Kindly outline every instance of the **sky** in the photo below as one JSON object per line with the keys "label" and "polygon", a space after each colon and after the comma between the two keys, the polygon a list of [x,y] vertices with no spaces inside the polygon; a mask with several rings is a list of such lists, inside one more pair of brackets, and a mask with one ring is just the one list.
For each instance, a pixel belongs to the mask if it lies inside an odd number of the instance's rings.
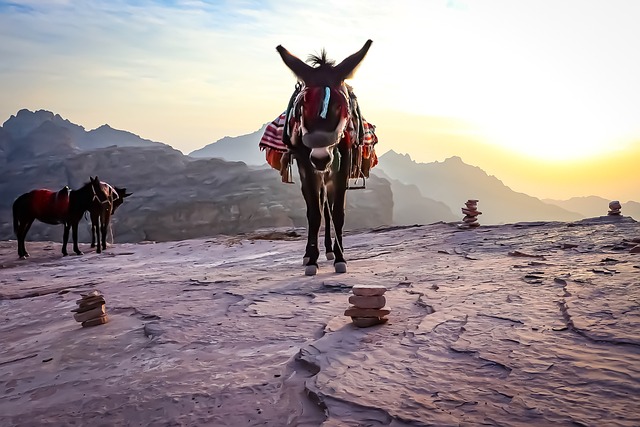
{"label": "sky", "polygon": [[640,1],[632,0],[332,0],[321,2],[282,0],[273,1],[133,0],[0,0],[0,123],[22,108],[50,110],[89,130],[107,124],[174,147],[187,154],[221,138],[252,133],[283,111],[296,81],[274,49],[279,43],[303,59],[324,48],[337,61],[358,50],[370,38],[374,43],[351,83],[357,95],[365,118],[377,126],[379,155],[390,149],[409,154],[418,162],[440,161],[455,155],[495,176],[515,190],[538,197],[564,199],[574,196],[599,195],[610,199],[640,200],[640,101]]}

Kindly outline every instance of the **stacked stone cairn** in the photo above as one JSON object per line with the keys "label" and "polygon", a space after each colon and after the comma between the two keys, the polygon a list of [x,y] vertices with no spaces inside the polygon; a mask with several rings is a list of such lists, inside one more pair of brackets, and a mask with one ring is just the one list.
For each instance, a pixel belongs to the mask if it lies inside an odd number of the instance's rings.
{"label": "stacked stone cairn", "polygon": [[389,309],[384,308],[386,304],[386,298],[383,296],[387,289],[383,286],[367,285],[357,285],[352,288],[353,294],[349,298],[350,307],[345,310],[344,315],[352,318],[354,325],[361,328],[373,326],[387,322],[386,316],[390,313]]}
{"label": "stacked stone cairn", "polygon": [[483,213],[477,210],[477,206],[478,200],[474,199],[469,199],[465,204],[466,208],[461,208],[463,214],[466,214],[463,218],[463,223],[458,226],[460,228],[465,228],[465,229],[478,227],[480,225],[477,221],[477,216]]}
{"label": "stacked stone cairn", "polygon": [[609,204],[609,208],[608,215],[611,216],[620,216],[621,214],[621,209],[622,207],[619,201],[611,201]]}
{"label": "stacked stone cairn", "polygon": [[106,313],[104,296],[97,291],[93,291],[86,294],[81,294],[82,298],[76,301],[79,307],[71,310],[74,314],[74,319],[82,324],[82,327],[88,327],[95,326],[107,323],[109,319]]}

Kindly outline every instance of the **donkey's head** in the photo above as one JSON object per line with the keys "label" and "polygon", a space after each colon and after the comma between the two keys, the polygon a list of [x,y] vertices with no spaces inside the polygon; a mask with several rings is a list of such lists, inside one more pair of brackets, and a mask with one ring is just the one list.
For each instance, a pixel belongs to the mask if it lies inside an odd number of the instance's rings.
{"label": "donkey's head", "polygon": [[125,188],[120,188],[116,186],[115,189],[116,194],[114,198],[112,210],[112,214],[115,213],[116,209],[124,203],[124,199],[130,196],[134,193],[128,193]]}
{"label": "donkey's head", "polygon": [[84,186],[90,185],[92,193],[92,201],[96,200],[100,203],[105,203],[109,201],[108,195],[104,189],[102,184],[98,177],[99,176],[91,177],[90,175],[90,182]]}
{"label": "donkey's head", "polygon": [[340,142],[344,130],[350,118],[350,110],[348,96],[344,81],[352,76],[370,48],[372,41],[368,40],[360,50],[345,59],[337,65],[331,60],[326,57],[326,51],[322,51],[320,56],[310,56],[308,62],[314,65],[309,65],[290,53],[281,45],[276,48],[287,66],[304,85],[295,103],[296,111],[300,121],[300,136],[294,135],[292,139],[292,145],[302,144],[310,150],[310,160],[315,169],[319,171],[327,171],[333,160],[333,149]]}

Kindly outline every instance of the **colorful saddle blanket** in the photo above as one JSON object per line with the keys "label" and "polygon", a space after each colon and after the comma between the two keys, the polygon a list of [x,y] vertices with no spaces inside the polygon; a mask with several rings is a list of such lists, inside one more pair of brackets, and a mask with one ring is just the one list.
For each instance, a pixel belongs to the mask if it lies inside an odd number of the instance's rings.
{"label": "colorful saddle blanket", "polygon": [[51,224],[57,224],[63,222],[68,217],[69,209],[70,188],[66,186],[57,192],[45,189],[32,190],[32,208],[36,217],[43,222]]}
{"label": "colorful saddle blanket", "polygon": [[[355,97],[349,87],[349,96],[351,103],[351,117],[346,126],[345,137],[350,145],[356,148],[357,152],[353,159],[355,164],[352,170],[352,177],[356,178],[360,175],[369,176],[369,169],[377,165],[378,161],[375,150],[378,139],[375,133],[375,125],[368,122],[361,116]],[[260,151],[265,151],[266,161],[274,169],[281,171],[287,166],[282,161],[289,162],[291,157],[287,155],[289,149],[285,142],[297,127],[297,119],[293,113],[295,109],[294,101],[302,88],[298,85],[287,110],[267,125],[259,144]]]}

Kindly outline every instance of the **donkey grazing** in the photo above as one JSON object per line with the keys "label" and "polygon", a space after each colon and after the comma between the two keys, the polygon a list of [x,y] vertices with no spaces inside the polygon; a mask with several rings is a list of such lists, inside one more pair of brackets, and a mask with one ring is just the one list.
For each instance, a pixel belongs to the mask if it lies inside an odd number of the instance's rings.
{"label": "donkey grazing", "polygon": [[36,219],[47,224],[64,224],[62,255],[67,256],[67,245],[69,234],[69,229],[72,227],[73,249],[76,254],[81,255],[82,253],[78,247],[78,224],[85,211],[89,210],[91,205],[95,201],[102,203],[107,201],[107,196],[103,190],[98,176],[90,178],[90,182],[84,184],[80,189],[72,190],[65,186],[62,190],[57,192],[45,189],[37,189],[21,195],[13,202],[13,226],[18,242],[18,254],[20,258],[29,257],[25,244],[26,236],[32,224]]}
{"label": "donkey grazing", "polygon": [[[325,219],[325,246],[327,259],[334,259],[335,273],[344,273],[348,270],[343,251],[342,236],[345,217],[346,195],[348,181],[353,164],[355,142],[347,129],[348,124],[359,119],[354,96],[344,81],[352,76],[370,48],[372,41],[368,40],[361,49],[338,64],[327,58],[324,49],[319,56],[309,56],[309,65],[290,53],[280,45],[276,48],[287,67],[293,72],[300,82],[291,99],[287,113],[283,141],[296,161],[300,177],[302,193],[306,203],[308,226],[308,237],[304,257],[305,275],[316,275],[318,268],[318,236],[323,214]],[[335,239],[332,246],[331,231],[331,222],[335,231]]]}
{"label": "donkey grazing", "polygon": [[108,198],[106,202],[102,203],[96,200],[92,204],[89,210],[91,223],[91,235],[92,233],[91,248],[96,247],[96,252],[100,254],[102,250],[106,250],[106,233],[112,216],[120,205],[124,204],[124,199],[132,195],[132,193],[127,193],[125,188],[114,187],[104,181],[101,184],[104,191]]}

